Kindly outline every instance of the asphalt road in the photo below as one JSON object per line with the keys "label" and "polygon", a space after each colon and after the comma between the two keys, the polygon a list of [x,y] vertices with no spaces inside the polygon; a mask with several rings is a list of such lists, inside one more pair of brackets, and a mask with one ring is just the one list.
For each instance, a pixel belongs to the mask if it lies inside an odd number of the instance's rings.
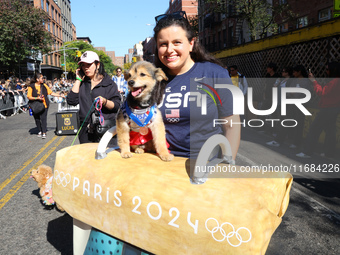
{"label": "asphalt road", "polygon": [[[53,167],[57,151],[72,144],[74,136],[56,136],[54,132],[56,124],[55,117],[57,106],[52,104],[49,111],[47,139],[38,138],[33,118],[27,114],[20,114],[0,121],[0,139],[1,143],[0,154],[0,254],[33,254],[72,254],[72,221],[71,217],[54,209],[46,210],[40,201],[36,182],[29,178],[32,169],[43,163]],[[273,235],[266,254],[340,254],[340,183],[339,174],[310,172],[293,173],[294,179],[289,206],[281,224]],[[264,143],[273,139],[269,136],[250,129],[244,129],[242,133],[242,139],[236,164],[249,166],[258,165],[266,166],[271,165],[282,165],[327,164],[339,165],[340,161],[328,159],[316,156],[309,160],[301,160],[293,156],[299,151],[289,149],[287,145],[275,149],[267,147]]]}

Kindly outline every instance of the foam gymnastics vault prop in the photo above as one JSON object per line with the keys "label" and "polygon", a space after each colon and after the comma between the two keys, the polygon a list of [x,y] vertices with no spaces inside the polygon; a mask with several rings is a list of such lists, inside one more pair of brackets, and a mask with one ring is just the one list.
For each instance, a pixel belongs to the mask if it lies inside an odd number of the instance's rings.
{"label": "foam gymnastics vault prop", "polygon": [[[207,181],[200,185],[191,184],[189,176],[188,159],[176,157],[170,162],[164,162],[155,155],[147,153],[143,154],[135,154],[129,159],[123,159],[117,151],[103,154],[101,147],[97,150],[98,144],[82,144],[62,149],[57,152],[53,183],[54,199],[74,218],[117,238],[153,253],[160,254],[194,254],[264,254],[274,231],[279,225],[288,206],[292,177],[289,173],[270,173],[260,174],[262,178],[250,178],[245,174],[229,175],[225,173],[220,179],[213,173],[208,174]],[[96,160],[95,155],[100,155],[104,159]],[[219,166],[229,166],[221,162]],[[241,169],[238,165],[234,169]],[[258,177],[255,173],[252,177]]]}

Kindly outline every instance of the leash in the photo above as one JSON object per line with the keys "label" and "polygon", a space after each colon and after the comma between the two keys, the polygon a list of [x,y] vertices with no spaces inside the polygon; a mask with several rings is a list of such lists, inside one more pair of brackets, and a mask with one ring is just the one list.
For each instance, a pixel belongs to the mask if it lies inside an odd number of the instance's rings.
{"label": "leash", "polygon": [[[72,147],[81,130],[88,117],[88,116],[90,113],[93,107],[95,106],[96,111],[97,109],[98,102],[99,104],[98,108],[100,111],[100,124],[103,125],[102,123],[104,123],[104,120],[101,109],[102,107],[102,103],[100,99],[101,98],[97,98],[92,104],[89,111],[88,112],[77,133],[71,145]],[[101,119],[102,117],[102,121],[101,123]]]}
{"label": "leash", "polygon": [[101,125],[103,126],[104,124],[104,118],[101,110],[102,108],[102,101],[100,97],[99,100],[95,100],[97,101],[95,105],[96,105],[95,108],[100,114],[99,119]]}

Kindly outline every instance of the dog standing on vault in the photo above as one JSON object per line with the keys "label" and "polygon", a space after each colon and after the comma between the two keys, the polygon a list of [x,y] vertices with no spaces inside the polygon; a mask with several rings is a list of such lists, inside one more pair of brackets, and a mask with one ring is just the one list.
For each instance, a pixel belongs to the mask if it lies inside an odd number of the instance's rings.
{"label": "dog standing on vault", "polygon": [[140,61],[133,65],[125,75],[130,91],[125,101],[122,105],[117,117],[117,130],[118,144],[121,150],[121,155],[124,159],[132,157],[130,146],[135,153],[144,153],[144,151],[157,152],[160,158],[165,161],[171,161],[174,156],[168,152],[166,142],[165,127],[162,118],[162,116],[157,107],[161,102],[165,89],[167,78],[165,74],[160,68],[156,68],[153,64],[145,61]]}

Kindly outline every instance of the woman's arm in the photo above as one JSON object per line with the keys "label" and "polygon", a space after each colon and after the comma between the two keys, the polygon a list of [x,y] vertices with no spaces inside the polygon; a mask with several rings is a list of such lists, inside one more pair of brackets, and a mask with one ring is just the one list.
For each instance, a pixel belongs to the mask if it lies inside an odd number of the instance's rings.
{"label": "woman's arm", "polygon": [[239,115],[232,115],[224,118],[227,120],[227,123],[223,125],[224,133],[230,144],[232,151],[232,156],[233,160],[235,160],[239,147],[240,143],[241,133],[241,128],[240,119]]}

